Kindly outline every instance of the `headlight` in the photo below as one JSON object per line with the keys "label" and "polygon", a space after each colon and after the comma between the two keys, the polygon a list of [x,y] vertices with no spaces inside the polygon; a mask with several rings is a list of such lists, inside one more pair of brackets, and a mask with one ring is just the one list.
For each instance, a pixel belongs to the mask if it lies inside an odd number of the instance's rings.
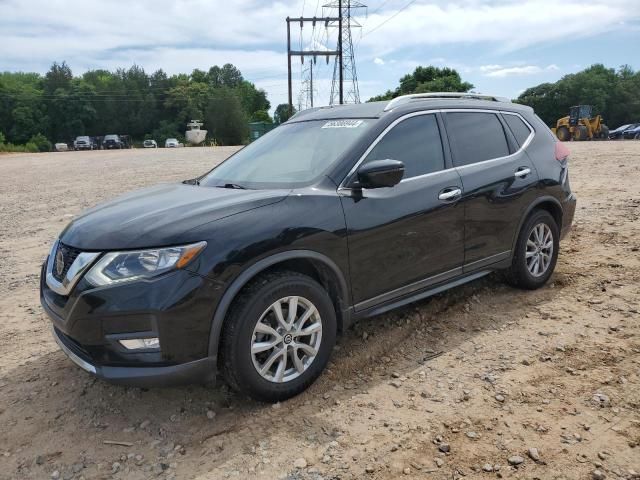
{"label": "headlight", "polygon": [[110,252],[105,254],[90,270],[85,277],[88,282],[95,286],[100,286],[129,281],[151,278],[174,269],[179,269],[184,267],[188,264],[206,247],[207,243],[203,241],[191,245],[154,249],[120,252]]}

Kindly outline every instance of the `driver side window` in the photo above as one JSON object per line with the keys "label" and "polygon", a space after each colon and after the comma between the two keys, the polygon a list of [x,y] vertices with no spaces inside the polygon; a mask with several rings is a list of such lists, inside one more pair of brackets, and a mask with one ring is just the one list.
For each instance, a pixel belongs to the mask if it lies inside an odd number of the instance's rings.
{"label": "driver side window", "polygon": [[404,179],[439,171],[444,169],[444,156],[438,124],[434,114],[412,116],[400,122],[388,132],[375,146],[370,152],[363,163],[377,160],[390,159],[402,161],[405,166]]}

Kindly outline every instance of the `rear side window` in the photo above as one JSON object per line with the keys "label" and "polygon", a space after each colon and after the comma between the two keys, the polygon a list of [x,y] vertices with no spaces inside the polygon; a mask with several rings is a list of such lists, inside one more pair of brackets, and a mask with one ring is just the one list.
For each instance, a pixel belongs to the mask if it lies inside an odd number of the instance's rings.
{"label": "rear side window", "polygon": [[454,166],[461,166],[510,155],[504,130],[501,123],[496,115],[492,113],[476,112],[451,112],[446,114],[447,124],[447,131],[449,136],[454,157]]}
{"label": "rear side window", "polygon": [[525,123],[519,116],[505,113],[503,116],[504,119],[517,141],[521,147],[526,141],[531,133],[531,131]]}
{"label": "rear side window", "polygon": [[376,160],[390,159],[402,161],[405,166],[404,179],[442,170],[444,166],[444,157],[440,134],[436,118],[434,114],[426,114],[407,118],[396,125],[381,139],[366,157],[365,162]]}

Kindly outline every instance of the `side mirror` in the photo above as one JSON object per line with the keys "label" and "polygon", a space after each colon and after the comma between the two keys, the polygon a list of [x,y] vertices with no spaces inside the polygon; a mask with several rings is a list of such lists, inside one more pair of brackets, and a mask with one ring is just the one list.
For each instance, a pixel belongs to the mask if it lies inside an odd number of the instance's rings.
{"label": "side mirror", "polygon": [[405,168],[403,162],[389,159],[368,162],[361,166],[357,172],[357,176],[359,184],[358,186],[362,188],[373,188],[390,187],[394,186],[400,182],[404,174]]}

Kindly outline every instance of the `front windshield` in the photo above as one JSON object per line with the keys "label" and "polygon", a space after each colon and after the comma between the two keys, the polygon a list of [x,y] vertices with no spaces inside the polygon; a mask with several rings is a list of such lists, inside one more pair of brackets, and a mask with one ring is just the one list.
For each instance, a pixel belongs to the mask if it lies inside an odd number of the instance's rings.
{"label": "front windshield", "polygon": [[200,184],[207,186],[220,186],[231,185],[237,188],[293,188],[309,184],[326,172],[340,157],[348,149],[361,137],[373,120],[353,119],[344,120],[318,120],[283,124],[241,150],[200,179]]}

